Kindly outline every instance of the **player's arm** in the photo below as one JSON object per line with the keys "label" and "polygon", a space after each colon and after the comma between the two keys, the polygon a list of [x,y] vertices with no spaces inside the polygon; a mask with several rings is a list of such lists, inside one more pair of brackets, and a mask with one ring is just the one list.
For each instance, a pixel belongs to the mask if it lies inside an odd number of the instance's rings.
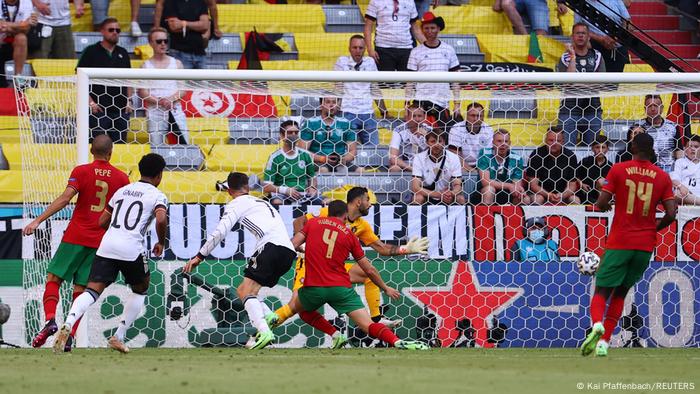
{"label": "player's arm", "polygon": [[428,237],[417,238],[419,237],[412,237],[404,246],[394,245],[389,245],[379,240],[367,245],[376,251],[380,256],[392,256],[412,254],[427,254],[428,241]]}
{"label": "player's arm", "polygon": [[664,216],[657,222],[656,230],[659,231],[667,227],[675,221],[677,208],[675,198],[670,198],[665,200],[664,200],[662,204],[664,208],[665,212]]}
{"label": "player's arm", "polygon": [[293,234],[296,234],[295,235],[301,231],[304,227],[308,220],[309,219],[305,216],[307,215],[303,215],[293,220]]}
{"label": "player's arm", "polygon": [[604,189],[602,190],[601,190],[597,200],[596,201],[594,205],[597,209],[603,212],[607,212],[611,209],[611,205],[610,202],[612,199],[612,194],[608,191]]}
{"label": "player's arm", "polygon": [[391,298],[395,300],[399,298],[400,294],[397,290],[390,287],[384,282],[380,275],[378,271],[365,256],[356,261],[357,263],[362,269],[366,274],[369,279],[374,283]]}
{"label": "player's arm", "polygon": [[300,246],[305,243],[306,238],[306,234],[302,231],[296,231],[291,241],[295,249],[296,250],[300,252],[304,252],[304,249]]}
{"label": "player's arm", "polygon": [[33,234],[40,224],[65,207],[77,193],[76,189],[70,186],[68,186],[61,195],[56,198],[46,209],[46,210],[26,226],[24,228],[22,232],[25,236]]}
{"label": "player's arm", "polygon": [[217,245],[221,243],[239,219],[236,214],[232,209],[231,211],[226,212],[218,224],[215,230],[208,236],[206,241],[199,251],[196,256],[189,260],[183,268],[183,272],[189,273],[206,258]]}
{"label": "player's arm", "polygon": [[155,208],[154,212],[155,216],[155,223],[156,233],[158,238],[158,242],[154,246],[152,251],[155,256],[160,256],[162,253],[166,243],[167,217],[167,210],[164,205],[160,205]]}
{"label": "player's arm", "polygon": [[112,211],[112,207],[108,205],[102,213],[98,220],[98,225],[102,228],[106,230],[107,230],[110,224],[111,220]]}

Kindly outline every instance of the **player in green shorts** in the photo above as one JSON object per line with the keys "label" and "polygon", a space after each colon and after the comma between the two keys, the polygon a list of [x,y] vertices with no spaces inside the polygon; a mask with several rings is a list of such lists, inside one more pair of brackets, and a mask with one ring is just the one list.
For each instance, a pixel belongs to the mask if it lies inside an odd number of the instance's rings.
{"label": "player in green shorts", "polygon": [[373,322],[358,295],[352,288],[350,277],[345,267],[345,261],[351,253],[358,264],[372,281],[392,299],[396,300],[400,297],[400,293],[386,284],[366,257],[358,239],[345,223],[348,209],[346,203],[336,199],[328,205],[328,217],[318,217],[308,220],[301,231],[295,234],[292,242],[298,250],[302,244],[306,243],[305,261],[306,267],[304,286],[299,289],[297,298],[292,300],[290,306],[293,312],[299,312],[300,319],[333,337],[333,349],[342,348],[347,342],[347,338],[336,330],[316,309],[327,303],[340,314],[346,314],[365,332],[373,338],[377,338],[397,348],[416,350],[423,350],[429,348],[424,343],[400,340],[385,324]]}
{"label": "player in green shorts", "polygon": [[[32,346],[36,348],[41,347],[49,337],[56,333],[58,329],[55,319],[56,310],[59,299],[59,289],[62,282],[66,280],[74,282],[73,299],[77,298],[85,289],[94,257],[105,231],[98,225],[98,220],[107,203],[118,189],[130,183],[127,175],[109,163],[112,152],[113,141],[107,135],[98,135],[93,139],[91,151],[95,160],[91,163],[75,167],[70,174],[65,191],[48,206],[45,211],[23,229],[23,235],[28,236],[34,233],[40,224],[68,205],[74,196],[78,195],[73,215],[58,248],[47,269],[47,279],[43,299],[43,307],[46,321],[43,328],[32,341]],[[76,323],[65,347],[64,351],[71,351],[75,333],[79,323]]]}
{"label": "player in green shorts", "polygon": [[[596,274],[596,288],[590,304],[590,312],[593,324],[592,330],[583,343],[581,349],[582,355],[589,355],[595,350],[597,356],[607,356],[610,338],[622,314],[625,298],[628,292],[642,276],[649,263],[656,241],[657,232],[671,224],[675,220],[676,206],[670,176],[650,161],[654,158],[654,142],[651,136],[645,133],[636,136],[631,143],[633,160],[615,164],[610,170],[595,206],[603,212],[611,210],[610,199],[615,198],[615,208],[613,221],[605,252]],[[657,223],[656,216],[656,208],[659,203],[663,204],[665,215]]]}

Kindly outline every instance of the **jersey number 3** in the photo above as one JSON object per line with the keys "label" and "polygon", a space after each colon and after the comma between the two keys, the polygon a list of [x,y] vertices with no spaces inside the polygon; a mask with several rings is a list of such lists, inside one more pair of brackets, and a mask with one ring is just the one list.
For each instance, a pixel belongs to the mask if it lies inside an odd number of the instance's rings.
{"label": "jersey number 3", "polygon": [[102,180],[95,180],[95,186],[99,189],[96,193],[96,198],[100,199],[98,205],[91,205],[90,209],[93,212],[101,212],[104,210],[106,202],[106,197],[108,193],[109,187],[108,183]]}
{"label": "jersey number 3", "polygon": [[651,202],[653,190],[653,183],[641,182],[636,183],[628,178],[625,183],[629,190],[627,202],[626,213],[629,214],[633,214],[636,198],[637,198],[643,202],[642,216],[648,216],[651,205]]}

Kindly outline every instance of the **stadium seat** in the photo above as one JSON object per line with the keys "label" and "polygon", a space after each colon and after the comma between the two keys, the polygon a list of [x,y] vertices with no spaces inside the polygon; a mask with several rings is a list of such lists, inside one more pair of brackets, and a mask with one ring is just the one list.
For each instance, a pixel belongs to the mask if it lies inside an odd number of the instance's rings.
{"label": "stadium seat", "polygon": [[341,32],[362,33],[364,26],[364,18],[359,8],[355,5],[323,5],[322,8],[325,15],[325,32]]}
{"label": "stadium seat", "polygon": [[278,134],[277,132],[279,121],[275,120],[263,118],[231,118],[229,121],[229,142],[234,144],[238,143],[259,144],[276,143]]}
{"label": "stadium seat", "polygon": [[222,204],[226,203],[231,199],[227,192],[217,191],[215,186],[217,181],[224,181],[227,179],[228,171],[202,171],[198,172],[178,171],[165,171],[163,174],[163,179],[159,187],[168,197],[169,202],[174,204],[197,202],[204,204]]}
{"label": "stadium seat", "polygon": [[297,33],[294,37],[299,53],[299,60],[307,60],[330,64],[329,65],[330,70],[339,56],[348,55],[348,49],[349,39],[353,33],[328,33],[324,34],[310,33]]}
{"label": "stadium seat", "polygon": [[20,143],[20,128],[19,124],[20,118],[17,116],[0,116],[0,144],[11,143]]}
{"label": "stadium seat", "polygon": [[247,173],[253,173],[260,176],[263,172],[264,168],[271,153],[280,148],[276,145],[259,145],[238,144],[234,145],[214,145],[210,152],[206,152],[206,167],[208,171],[237,171]]}
{"label": "stadium seat", "polygon": [[433,9],[433,13],[437,16],[443,17],[445,21],[445,30],[442,31],[443,34],[498,34],[503,35],[512,33],[511,26],[505,14],[494,12],[490,6],[484,6],[466,5],[464,6],[454,6],[440,7]]}
{"label": "stadium seat", "polygon": [[32,202],[37,203],[50,203],[61,193],[65,190],[67,180],[71,169],[67,168],[63,170],[52,170],[24,171],[20,169],[14,169],[2,171],[0,178],[0,203],[23,203],[23,181],[32,182],[41,186],[34,189],[35,191],[32,197]]}
{"label": "stadium seat", "polygon": [[470,63],[474,62],[479,63],[484,61],[484,55],[479,48],[478,42],[475,35],[466,35],[446,34],[440,36],[440,39],[450,45],[454,48],[460,63]]}
{"label": "stadium seat", "polygon": [[363,186],[372,190],[375,194],[379,203],[392,201],[395,202],[401,201],[401,194],[409,188],[411,176],[398,173],[372,173],[372,175],[320,173],[317,178],[319,192],[323,193],[345,185],[350,185]]}
{"label": "stadium seat", "polygon": [[357,154],[354,161],[354,164],[362,167],[388,168],[389,164],[389,148],[385,146],[379,146],[375,148],[365,148],[361,147],[357,150]]}
{"label": "stadium seat", "polygon": [[33,167],[39,169],[71,169],[77,162],[77,154],[76,145],[72,144],[42,144],[22,145],[16,143],[14,144],[3,144],[3,150],[10,166],[10,170],[20,170],[22,167],[22,149],[26,150],[33,150],[32,157],[41,157],[45,159],[31,164]]}

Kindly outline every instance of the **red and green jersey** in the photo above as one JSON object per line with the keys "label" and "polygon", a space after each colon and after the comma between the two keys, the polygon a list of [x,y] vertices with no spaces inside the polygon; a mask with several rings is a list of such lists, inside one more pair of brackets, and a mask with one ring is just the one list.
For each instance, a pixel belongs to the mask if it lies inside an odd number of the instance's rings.
{"label": "red and green jersey", "polygon": [[302,230],[306,237],[305,258],[305,270],[304,287],[332,287],[336,286],[351,287],[351,283],[349,275],[345,268],[345,261],[351,253],[356,261],[364,257],[364,252],[358,239],[351,230],[341,219],[333,217],[319,217],[308,220]]}
{"label": "red and green jersey", "polygon": [[612,194],[615,199],[615,206],[613,222],[606,245],[607,249],[637,250],[651,252],[656,245],[656,207],[660,202],[674,198],[672,182],[668,174],[655,165],[648,161],[631,160],[613,165],[609,172],[603,190]]}
{"label": "red and green jersey", "polygon": [[96,160],[91,163],[75,167],[69,177],[67,186],[77,190],[78,196],[73,215],[61,241],[91,248],[98,248],[105,231],[99,226],[98,221],[107,203],[118,189],[130,183],[126,174],[106,161]]}

